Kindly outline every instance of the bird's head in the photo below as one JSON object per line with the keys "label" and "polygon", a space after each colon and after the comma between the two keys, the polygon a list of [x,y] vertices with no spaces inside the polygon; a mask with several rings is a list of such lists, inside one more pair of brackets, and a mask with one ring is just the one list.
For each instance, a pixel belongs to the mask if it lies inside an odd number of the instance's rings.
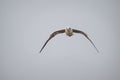
{"label": "bird's head", "polygon": [[70,31],[73,30],[69,27],[65,29],[68,31]]}
{"label": "bird's head", "polygon": [[73,32],[71,28],[66,28],[65,30],[66,36],[67,34],[70,38],[73,34]]}

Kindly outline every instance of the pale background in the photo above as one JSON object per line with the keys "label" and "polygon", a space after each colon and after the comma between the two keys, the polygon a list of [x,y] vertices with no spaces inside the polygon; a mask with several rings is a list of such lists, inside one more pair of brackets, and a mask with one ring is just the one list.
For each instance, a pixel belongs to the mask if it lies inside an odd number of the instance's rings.
{"label": "pale background", "polygon": [[[0,80],[120,80],[120,35],[119,37],[120,31],[120,0],[0,0]],[[97,53],[94,48],[91,44],[86,38],[81,35],[77,34],[70,38],[64,34],[58,35],[51,40],[44,49],[40,55],[39,52],[40,49],[51,33],[57,30],[61,29],[69,27],[82,30],[82,31],[86,32],[93,41],[98,49],[99,49],[100,53]]]}

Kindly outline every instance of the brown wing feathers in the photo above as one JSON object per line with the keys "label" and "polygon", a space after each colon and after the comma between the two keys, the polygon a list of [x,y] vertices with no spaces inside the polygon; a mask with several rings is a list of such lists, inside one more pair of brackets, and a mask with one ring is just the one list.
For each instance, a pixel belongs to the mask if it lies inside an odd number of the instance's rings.
{"label": "brown wing feathers", "polygon": [[40,52],[41,54],[41,52],[46,45],[50,39],[51,39],[56,35],[62,33],[66,32],[65,31],[65,29],[61,30],[60,30],[53,32],[45,43],[41,49]]}
{"label": "brown wing feathers", "polygon": [[98,53],[100,52],[98,50],[92,41],[87,35],[87,34],[82,31],[74,29],[73,28],[73,32],[76,33],[80,33],[84,35],[92,44]]}

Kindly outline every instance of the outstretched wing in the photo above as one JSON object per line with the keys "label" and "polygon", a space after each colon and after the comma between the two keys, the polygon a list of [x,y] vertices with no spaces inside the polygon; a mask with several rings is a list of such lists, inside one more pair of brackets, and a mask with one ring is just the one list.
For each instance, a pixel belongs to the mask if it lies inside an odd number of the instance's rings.
{"label": "outstretched wing", "polygon": [[40,52],[41,54],[41,52],[46,45],[50,39],[51,39],[56,35],[62,33],[66,32],[65,31],[65,29],[61,29],[63,30],[60,30],[53,32],[45,43],[41,49]]}
{"label": "outstretched wing", "polygon": [[98,50],[92,41],[87,35],[87,34],[82,31],[74,29],[73,30],[74,33],[79,33],[85,36],[92,44],[98,53],[100,52]]}

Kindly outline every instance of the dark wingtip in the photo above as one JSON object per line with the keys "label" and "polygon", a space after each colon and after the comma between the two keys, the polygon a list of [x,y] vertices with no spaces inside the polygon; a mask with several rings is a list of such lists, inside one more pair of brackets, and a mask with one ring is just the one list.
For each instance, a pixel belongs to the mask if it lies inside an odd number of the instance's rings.
{"label": "dark wingtip", "polygon": [[99,52],[99,51],[93,43],[93,45],[96,50],[98,54]]}
{"label": "dark wingtip", "polygon": [[41,49],[39,52],[39,55],[42,51]]}
{"label": "dark wingtip", "polygon": [[100,50],[96,49],[97,53],[99,53],[99,51]]}

